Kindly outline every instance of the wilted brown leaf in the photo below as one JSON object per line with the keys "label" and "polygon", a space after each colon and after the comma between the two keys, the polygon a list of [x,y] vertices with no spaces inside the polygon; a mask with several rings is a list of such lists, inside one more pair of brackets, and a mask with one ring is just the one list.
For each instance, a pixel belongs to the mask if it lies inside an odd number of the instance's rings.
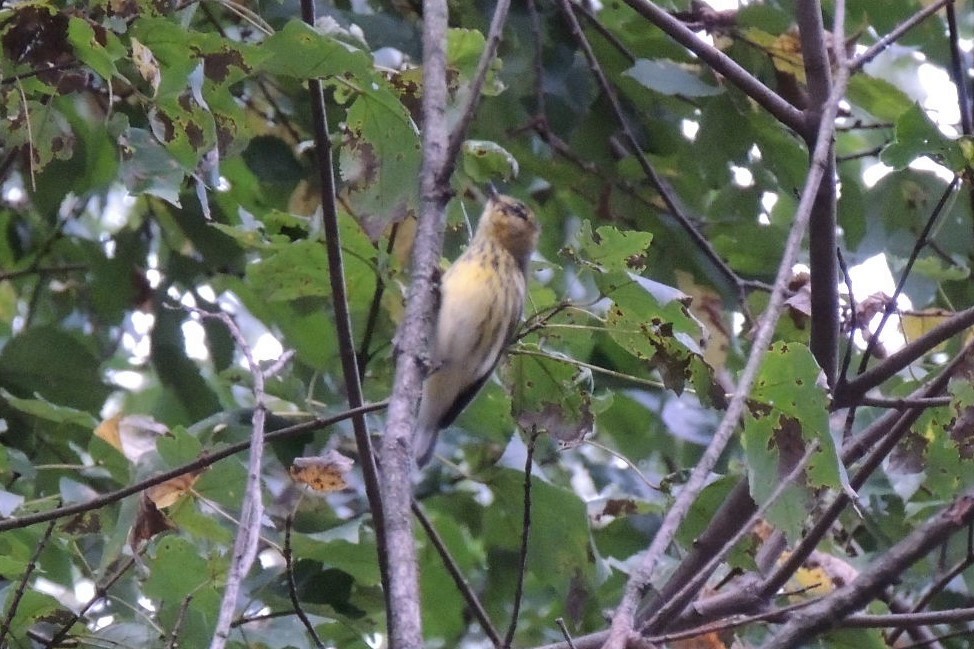
{"label": "wilted brown leaf", "polygon": [[158,534],[175,529],[175,527],[164,514],[157,507],[145,491],[140,498],[139,511],[129,536],[129,543],[133,550],[137,550],[141,543],[150,539]]}

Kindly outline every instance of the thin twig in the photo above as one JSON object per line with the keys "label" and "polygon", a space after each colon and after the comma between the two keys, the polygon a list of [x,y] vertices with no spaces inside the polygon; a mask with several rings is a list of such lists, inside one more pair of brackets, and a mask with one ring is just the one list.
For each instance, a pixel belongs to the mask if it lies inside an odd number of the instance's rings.
{"label": "thin twig", "polygon": [[[906,569],[957,532],[974,522],[974,490],[970,489],[891,548],[880,558],[861,571],[854,581],[834,591],[803,611],[802,615],[791,620],[763,646],[767,649],[789,649],[807,641],[834,626],[851,613],[866,605],[877,592],[899,579]],[[916,625],[916,621],[911,620],[909,626]]]}
{"label": "thin twig", "polygon": [[808,446],[804,454],[787,475],[779,481],[772,493],[754,512],[746,523],[740,527],[738,531],[727,539],[720,550],[712,555],[702,569],[679,591],[660,607],[648,621],[646,626],[656,629],[663,626],[658,622],[675,618],[683,609],[704,587],[711,574],[741,540],[753,530],[771,508],[798,479],[818,453],[820,447],[818,441],[812,441]]}
{"label": "thin twig", "polygon": [[524,586],[531,521],[531,495],[533,464],[533,460],[538,434],[537,430],[532,430],[528,443],[525,466],[522,530],[515,590],[513,597],[512,616],[502,647],[507,649],[511,647],[519,619],[519,613],[523,598],[523,590]]}
{"label": "thin twig", "polygon": [[[116,571],[106,579],[96,585],[94,594],[79,611],[70,613],[70,619],[62,625],[58,632],[53,635],[48,642],[49,647],[58,647],[67,636],[73,626],[100,600],[107,598],[107,592],[136,562],[135,557],[128,557]],[[144,552],[148,546],[144,546],[139,553]]]}
{"label": "thin twig", "polygon": [[173,627],[169,635],[170,636],[166,646],[167,649],[177,649],[179,646],[179,632],[184,622],[190,604],[193,598],[192,594],[184,597],[177,612],[176,618],[174,622]]}
{"label": "thin twig", "polygon": [[896,310],[898,298],[901,294],[920,253],[927,244],[934,226],[938,221],[960,180],[959,176],[955,175],[942,194],[937,204],[932,211],[914,245],[910,255],[902,271],[898,282],[888,302],[875,332],[870,338],[861,360],[857,374],[862,375],[876,346],[881,338],[881,333],[889,319]]}
{"label": "thin twig", "polygon": [[[974,549],[972,549],[972,534],[974,530],[968,527],[968,550],[964,558],[959,561],[947,571],[940,575],[936,579],[913,605],[909,615],[918,615],[936,595],[946,589],[950,582],[969,568],[974,562]],[[899,629],[890,633],[886,638],[887,644],[893,646],[901,635],[903,630]],[[950,612],[955,614],[956,610]]]}
{"label": "thin twig", "polygon": [[952,401],[951,397],[938,397],[911,399],[907,398],[884,398],[863,396],[859,401],[859,405],[884,408],[889,408],[901,410],[907,408],[924,408],[941,407],[950,405]]}
{"label": "thin twig", "polygon": [[33,266],[21,270],[0,272],[0,281],[11,280],[17,279],[21,277],[35,274],[40,275],[56,274],[85,271],[90,267],[86,264],[65,264],[60,266]]}
{"label": "thin twig", "polygon": [[569,649],[576,649],[576,647],[564,621],[564,618],[559,617],[554,621],[561,631],[563,636],[564,637]]}
{"label": "thin twig", "polygon": [[[842,462],[848,467],[865,448],[872,450],[864,458],[858,470],[848,481],[853,492],[861,487],[923,413],[922,409],[912,408],[902,413],[891,413],[899,417],[888,419],[896,423],[876,429],[884,435],[876,442],[867,446],[857,439],[853,440],[843,449]],[[801,541],[786,559],[776,566],[774,570],[765,580],[761,590],[765,597],[771,596],[781,588],[807,558],[829,530],[834,522],[850,503],[851,499],[848,491],[841,491],[814,524],[803,536]],[[974,347],[973,343],[954,359],[945,371],[923,388],[917,396],[925,398],[936,396],[945,390],[950,379]]]}
{"label": "thin twig", "polygon": [[[207,468],[219,461],[248,449],[252,442],[248,439],[204,455],[193,461],[157,475],[84,502],[20,517],[9,517],[0,521],[0,533],[11,530],[23,528],[61,518],[99,509],[107,505],[182,475]],[[378,403],[370,404],[329,417],[315,419],[271,432],[265,435],[265,441],[283,439],[322,429],[358,415],[382,410],[388,406],[388,402],[384,401]]]}
{"label": "thin twig", "polygon": [[457,564],[442,538],[437,531],[425,511],[417,500],[413,499],[411,507],[412,511],[439,555],[444,566],[467,604],[470,611],[477,620],[483,630],[495,647],[501,647],[502,640],[497,630],[492,623],[485,608],[465,577],[459,565]]}
{"label": "thin twig", "polygon": [[737,86],[746,94],[783,124],[797,133],[803,132],[805,128],[805,120],[802,113],[728,56],[702,39],[685,25],[650,0],[625,0],[627,4],[672,38],[695,54],[715,71]]}
{"label": "thin twig", "polygon": [[851,73],[857,72],[865,65],[871,61],[893,43],[914,27],[938,11],[946,5],[954,2],[954,0],[937,0],[931,4],[926,6],[892,30],[864,52],[850,61],[849,68]]}
{"label": "thin twig", "polygon": [[482,96],[482,92],[486,77],[497,51],[506,22],[511,0],[498,0],[489,28],[485,46],[478,63],[474,78],[469,90],[469,97],[454,128],[450,135],[445,158],[445,163],[440,171],[440,177],[436,180],[441,184],[447,185],[457,158]]}
{"label": "thin twig", "polygon": [[958,313],[909,343],[889,356],[877,365],[837,388],[832,407],[838,409],[855,404],[868,391],[880,385],[919,358],[950,338],[974,325],[974,306]]}
{"label": "thin twig", "polygon": [[618,96],[594,53],[580,25],[570,0],[559,0],[559,5],[572,34],[585,57],[591,72],[596,79],[603,93],[608,100],[615,118],[624,135],[629,150],[634,155],[644,174],[660,196],[666,206],[668,213],[690,237],[719,273],[743,296],[744,288],[740,279],[693,223],[682,202],[668,182],[655,169],[643,152],[636,137],[627,120]]}
{"label": "thin twig", "polygon": [[287,579],[289,597],[295,613],[302,623],[316,646],[320,649],[325,649],[325,645],[321,640],[303,608],[299,599],[294,576],[292,551],[291,546],[291,536],[293,524],[293,516],[289,513],[285,520],[285,537],[282,555],[285,561],[285,571]]}
{"label": "thin twig", "polygon": [[22,599],[25,593],[32,574],[36,568],[40,556],[52,536],[57,521],[52,520],[41,537],[34,551],[25,568],[24,574],[20,580],[11,600],[6,614],[0,624],[0,647],[6,646],[4,641],[9,631]]}
{"label": "thin twig", "polygon": [[[372,338],[380,316],[382,299],[386,287],[385,282],[380,272],[376,272],[376,285],[366,318],[364,331],[357,355],[357,362],[360,382],[364,380],[368,364],[371,359],[370,349]],[[399,229],[400,223],[396,222],[391,226],[385,252],[387,256],[392,255]]]}

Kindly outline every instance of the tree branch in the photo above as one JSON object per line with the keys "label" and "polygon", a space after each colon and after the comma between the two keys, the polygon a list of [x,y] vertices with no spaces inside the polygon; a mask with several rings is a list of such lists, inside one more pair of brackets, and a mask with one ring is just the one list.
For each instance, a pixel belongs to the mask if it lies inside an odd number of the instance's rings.
{"label": "tree branch", "polygon": [[[196,460],[128,486],[92,499],[88,501],[20,517],[10,517],[0,521],[0,533],[98,509],[134,494],[139,493],[151,487],[183,475],[204,469],[219,461],[248,449],[252,442],[249,440],[236,443],[225,448],[205,454]],[[373,404],[367,404],[357,409],[349,410],[335,416],[324,418],[318,418],[268,433],[264,436],[265,442],[294,436],[321,429],[360,414],[365,414],[387,408],[387,401]]]}
{"label": "tree branch", "polygon": [[397,340],[400,349],[381,454],[383,473],[381,484],[388,541],[389,589],[389,624],[390,644],[398,649],[419,649],[423,646],[416,549],[410,513],[412,487],[410,478],[414,468],[412,437],[427,363],[428,340],[431,330],[437,287],[437,271],[442,248],[446,204],[449,198],[449,187],[443,181],[449,177],[447,151],[449,138],[445,115],[447,100],[446,40],[448,21],[448,10],[446,0],[423,0],[423,91],[422,104],[423,126],[422,137],[423,159],[420,178],[420,217],[412,255],[412,278],[407,299],[404,319]]}
{"label": "tree branch", "polygon": [[856,405],[866,392],[878,386],[931,350],[966,329],[974,325],[974,306],[958,313],[887,357],[884,361],[837,388],[833,403],[833,410]]}
{"label": "tree branch", "polygon": [[822,117],[811,166],[788,238],[768,305],[758,324],[751,353],[724,416],[715,432],[711,442],[664,519],[649,548],[637,567],[631,574],[622,599],[613,618],[609,641],[605,645],[606,649],[622,649],[633,630],[633,615],[642,593],[648,586],[657,563],[674,538],[677,531],[703,487],[710,472],[716,464],[739,423],[748,396],[759,371],[763,356],[770,342],[783,305],[788,283],[810,216],[827,164],[834,126],[836,112],[848,80],[847,71],[840,69]]}
{"label": "tree branch", "polygon": [[29,582],[42,552],[46,547],[53,533],[56,521],[52,519],[41,537],[25,568],[24,573],[15,589],[4,617],[0,622],[0,647],[7,646],[4,641],[10,630],[11,626]]}
{"label": "tree branch", "polygon": [[[348,304],[345,274],[335,193],[334,165],[322,85],[317,78],[308,81],[314,131],[315,149],[317,154],[323,227],[329,267],[329,274],[338,346],[349,407],[356,410],[364,403]],[[351,418],[366,494],[372,514],[377,543],[378,562],[384,594],[389,595],[389,579],[385,548],[387,540],[384,526],[383,505],[375,456],[364,415],[359,414]],[[316,22],[314,0],[301,0],[302,19],[311,26]]]}
{"label": "tree branch", "polygon": [[850,61],[849,67],[851,73],[857,72],[865,65],[871,61],[902,36],[911,29],[938,11],[946,5],[954,2],[954,0],[937,0],[931,4],[924,7],[885,36],[881,38],[864,52]]}
{"label": "tree branch", "polygon": [[527,566],[526,567],[531,524],[531,494],[533,459],[538,435],[537,431],[533,430],[527,448],[525,467],[522,530],[519,553],[516,586],[513,596],[512,617],[502,647],[507,649],[511,647],[518,623],[520,608],[522,603],[524,582]]}
{"label": "tree branch", "polygon": [[790,649],[832,628],[850,613],[862,608],[881,590],[898,579],[907,568],[956,533],[974,522],[974,490],[969,490],[939,513],[895,545],[880,558],[866,567],[852,583],[840,588],[803,610],[802,615],[792,619],[765,645],[766,649]]}
{"label": "tree branch", "polygon": [[570,0],[559,0],[559,5],[572,34],[586,58],[590,69],[611,106],[613,114],[623,133],[629,150],[635,157],[645,175],[662,199],[670,216],[677,222],[716,269],[736,290],[744,298],[744,283],[717,252],[709,241],[700,233],[687,214],[685,206],[668,182],[657,172],[643,152],[627,120],[616,92],[595,55],[579,23]]}
{"label": "tree branch", "polygon": [[[812,210],[809,226],[809,255],[811,286],[811,324],[810,349],[823,372],[830,387],[835,387],[839,329],[838,277],[836,256],[837,240],[835,169],[835,149],[830,135],[830,144],[825,161],[826,166]],[[806,126],[804,136],[810,151],[814,149],[816,136],[821,126],[824,108],[831,93],[831,67],[822,16],[821,3],[817,0],[809,0],[797,4],[797,20],[800,31],[802,54],[807,81],[809,101],[805,114]],[[844,53],[844,36],[840,33],[833,33],[833,51]],[[836,4],[836,24],[841,22],[841,1]]]}
{"label": "tree branch", "polygon": [[440,184],[447,186],[467,132],[477,110],[488,71],[495,58],[507,17],[510,5],[510,0],[498,0],[494,12],[489,29],[484,50],[479,59],[473,82],[470,87],[468,100],[462,111],[461,116],[451,132],[443,167],[440,171],[441,175],[437,180]]}
{"label": "tree branch", "polygon": [[413,513],[423,528],[440,557],[443,564],[468,606],[470,611],[477,620],[483,630],[495,647],[501,647],[502,640],[499,633],[492,623],[487,613],[479,599],[464,576],[461,569],[451,555],[444,541],[437,531],[420,503],[414,499],[411,505]]}
{"label": "tree branch", "polygon": [[214,633],[210,645],[210,649],[223,649],[227,642],[235,612],[239,591],[246,576],[256,559],[261,523],[264,513],[262,486],[262,469],[266,416],[264,372],[253,356],[245,338],[233,318],[225,313],[208,314],[201,312],[205,316],[219,319],[224,323],[239,347],[248,365],[253,382],[253,394],[255,402],[250,440],[250,454],[239,523],[225,586]]}
{"label": "tree branch", "polygon": [[625,0],[628,5],[647,19],[672,38],[695,54],[712,68],[738,87],[783,124],[797,133],[805,133],[806,123],[802,113],[725,54],[702,40],[681,22],[649,0]]}

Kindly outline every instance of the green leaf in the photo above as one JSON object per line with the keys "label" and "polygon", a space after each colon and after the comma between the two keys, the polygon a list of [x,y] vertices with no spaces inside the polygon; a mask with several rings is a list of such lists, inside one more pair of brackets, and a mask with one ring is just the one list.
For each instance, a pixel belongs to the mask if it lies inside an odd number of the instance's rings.
{"label": "green leaf", "polygon": [[855,106],[868,112],[878,119],[893,122],[897,121],[903,114],[915,107],[915,102],[911,99],[898,87],[883,79],[872,77],[866,74],[856,74],[850,79],[847,89],[847,97]]}
{"label": "green leaf", "polygon": [[765,502],[783,478],[800,459],[809,443],[816,440],[819,445],[804,474],[804,479],[789,487],[781,499],[770,510],[769,517],[793,536],[800,532],[807,510],[808,495],[803,488],[827,487],[841,489],[848,486],[848,479],[838,456],[837,446],[831,434],[828,417],[829,399],[827,390],[819,384],[821,371],[806,346],[796,343],[777,343],[767,353],[759,377],[755,383],[742,437],[747,457],[752,495],[759,504]]}
{"label": "green leaf", "polygon": [[330,36],[325,35],[298,19],[291,19],[279,30],[262,42],[259,48],[266,58],[259,64],[261,69],[272,74],[279,74],[304,79],[337,75],[362,80],[370,77],[372,73],[372,63],[370,55]]}
{"label": "green leaf", "polygon": [[145,193],[165,200],[176,207],[180,207],[179,195],[185,175],[185,171],[178,161],[144,129],[127,128],[120,138],[122,163],[120,178],[131,193],[136,194]]}
{"label": "green leaf", "polygon": [[505,180],[512,180],[518,176],[519,168],[516,159],[505,149],[495,142],[479,140],[466,140],[463,146],[463,171],[478,183],[485,183],[499,176]]}
{"label": "green leaf", "polygon": [[102,383],[98,359],[72,335],[53,327],[34,327],[11,339],[0,351],[0,383],[11,393],[27,398],[32,395],[38,395],[46,401],[73,409],[94,413],[99,411],[111,390]]}
{"label": "green leaf", "polygon": [[723,88],[710,85],[701,80],[699,76],[689,70],[687,66],[670,61],[658,60],[638,59],[634,65],[622,74],[634,79],[643,86],[666,95],[677,95],[687,97],[705,97],[718,95],[724,92]]}
{"label": "green leaf", "polygon": [[592,381],[591,372],[572,363],[570,358],[559,358],[556,354],[546,353],[536,346],[525,344],[519,347],[519,352],[512,357],[509,369],[512,392],[512,409],[521,428],[527,431],[534,429],[540,432],[546,432],[564,443],[578,443],[595,429],[590,393]]}
{"label": "green leaf", "polygon": [[951,140],[944,136],[922,108],[915,103],[912,108],[902,113],[896,121],[895,141],[884,149],[880,156],[882,162],[897,169],[902,169],[918,158],[927,154],[951,170],[960,171],[965,167],[966,159],[957,142]]}
{"label": "green leaf", "polygon": [[331,531],[310,534],[292,533],[292,549],[297,559],[312,559],[320,562],[327,567],[337,567],[349,574],[360,584],[376,587],[380,582],[374,542],[363,538],[361,532],[355,534],[354,540],[339,538]]}
{"label": "green leaf", "polygon": [[248,278],[265,299],[271,302],[288,301],[303,297],[328,297],[330,293],[330,285],[327,278],[329,272],[327,254],[322,243],[315,240],[302,240],[283,248],[256,264],[249,265],[247,269]]}
{"label": "green leaf", "polygon": [[98,422],[95,417],[88,412],[64,406],[57,405],[43,398],[31,399],[19,399],[5,389],[0,388],[0,394],[11,406],[20,411],[51,422],[69,424],[92,430],[97,426]]}
{"label": "green leaf", "polygon": [[645,269],[647,252],[653,237],[652,233],[635,231],[620,231],[611,226],[600,226],[593,234],[590,221],[584,221],[579,232],[579,255],[582,260],[591,264],[601,272],[613,271],[630,272],[639,272]]}
{"label": "green leaf", "polygon": [[178,602],[212,578],[206,560],[200,556],[197,548],[188,540],[173,536],[166,536],[159,541],[154,556],[146,561],[149,568],[149,576],[144,585],[144,594],[159,601]]}
{"label": "green leaf", "polygon": [[198,439],[192,436],[183,427],[176,427],[171,430],[169,435],[161,436],[156,443],[156,447],[159,454],[171,468],[178,467],[198,459],[202,452],[202,446]]}
{"label": "green leaf", "polygon": [[117,73],[115,61],[126,55],[126,51],[115,34],[99,26],[99,34],[106,41],[104,45],[96,35],[94,29],[88,21],[75,17],[70,17],[68,27],[68,40],[73,45],[76,56],[104,79],[109,80]]}
{"label": "green leaf", "polygon": [[342,135],[342,144],[339,154],[339,169],[345,185],[341,195],[350,213],[354,215],[371,239],[377,240],[391,223],[401,221],[410,212],[415,213],[417,208],[416,180],[419,173],[421,159],[419,133],[408,112],[398,99],[383,83],[358,83],[351,89],[357,94],[347,113]]}
{"label": "green leaf", "polygon": [[[556,486],[536,477],[532,485],[532,525],[528,548],[528,571],[532,578],[558,592],[564,592],[568,585],[565,575],[587,574],[589,567],[587,558],[589,542],[585,503],[570,490]],[[524,486],[524,474],[518,471],[504,469],[499,471],[487,482],[494,493],[494,501],[486,510],[484,523],[485,539],[490,545],[512,551],[519,549],[523,516]]]}
{"label": "green leaf", "polygon": [[[599,278],[599,285],[613,301],[606,317],[606,328],[612,338],[624,349],[641,361],[649,362],[659,371],[666,386],[679,393],[683,390],[687,379],[692,378],[696,382],[709,380],[702,358],[700,345],[701,327],[686,308],[690,298],[676,289],[632,274],[613,273]],[[701,398],[706,399],[708,390],[701,392]]]}

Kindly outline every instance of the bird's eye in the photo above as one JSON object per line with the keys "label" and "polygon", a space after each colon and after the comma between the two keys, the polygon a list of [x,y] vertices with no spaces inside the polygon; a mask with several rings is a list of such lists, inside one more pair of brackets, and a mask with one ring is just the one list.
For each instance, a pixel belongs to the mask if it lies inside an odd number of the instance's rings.
{"label": "bird's eye", "polygon": [[523,220],[528,220],[528,212],[527,207],[520,203],[512,203],[508,206],[510,207],[510,212],[519,218]]}

